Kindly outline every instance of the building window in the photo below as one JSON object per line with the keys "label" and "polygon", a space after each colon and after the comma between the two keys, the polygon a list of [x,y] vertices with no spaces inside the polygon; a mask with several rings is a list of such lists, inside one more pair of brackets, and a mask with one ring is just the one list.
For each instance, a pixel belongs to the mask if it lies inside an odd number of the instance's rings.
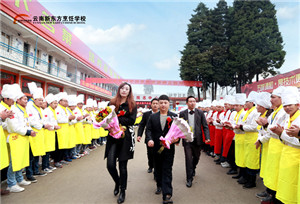
{"label": "building window", "polygon": [[[38,48],[36,55],[36,63],[38,66],[41,62],[41,52]],[[33,50],[36,51],[36,49]]]}
{"label": "building window", "polygon": [[37,86],[38,87],[39,87],[43,88],[43,84],[41,82],[25,78],[22,78],[22,91],[23,93],[27,93],[30,94],[29,88],[28,87],[28,83],[33,82],[35,82]]}
{"label": "building window", "polygon": [[5,84],[11,84],[16,83],[16,75],[11,74],[7,73],[1,71],[0,74],[1,72],[1,82],[0,80],[1,87],[1,91],[3,86]]}
{"label": "building window", "polygon": [[9,51],[9,47],[11,44],[11,37],[5,33],[3,32],[1,32],[1,41],[7,45],[8,45],[7,49],[5,48],[7,51],[8,53]]}
{"label": "building window", "polygon": [[55,94],[59,94],[58,93],[63,91],[62,88],[63,87],[59,87],[51,84],[46,85],[48,86],[47,89],[47,93],[50,94],[51,93],[55,95]]}

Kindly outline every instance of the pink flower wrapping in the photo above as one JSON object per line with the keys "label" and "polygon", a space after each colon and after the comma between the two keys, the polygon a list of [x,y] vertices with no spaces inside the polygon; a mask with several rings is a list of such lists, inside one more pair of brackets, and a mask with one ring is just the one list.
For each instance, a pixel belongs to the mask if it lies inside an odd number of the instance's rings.
{"label": "pink flower wrapping", "polygon": [[160,139],[164,147],[170,149],[171,141],[180,138],[185,139],[189,142],[192,142],[193,140],[193,134],[189,125],[185,120],[181,118],[175,117],[174,119],[173,117],[173,122],[166,136],[164,137],[161,136]]}
{"label": "pink flower wrapping", "polygon": [[115,112],[115,107],[114,105],[110,105],[112,106],[108,106],[112,109],[112,112],[100,122],[94,122],[93,124],[94,128],[98,129],[101,127],[103,127],[105,129],[111,129],[113,130],[109,133],[113,138],[118,139],[122,137],[123,131],[120,127],[118,118]]}

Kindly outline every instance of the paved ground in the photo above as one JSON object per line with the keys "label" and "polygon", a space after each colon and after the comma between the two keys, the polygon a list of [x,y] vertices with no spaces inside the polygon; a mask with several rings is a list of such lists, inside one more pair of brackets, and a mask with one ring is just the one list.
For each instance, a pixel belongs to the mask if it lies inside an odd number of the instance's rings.
{"label": "paved ground", "polygon": [[[83,158],[74,161],[69,165],[57,170],[50,174],[44,177],[38,177],[38,182],[27,187],[23,193],[13,193],[7,196],[1,197],[1,203],[5,204],[12,203],[14,204],[23,203],[62,203],[66,204],[71,203],[116,203],[117,198],[113,194],[114,183],[106,169],[106,162],[103,158],[105,146],[102,146],[91,152],[91,154]],[[193,184],[192,188],[185,187],[185,170],[183,148],[181,145],[176,147],[176,154],[173,169],[173,199],[174,203],[184,204],[197,203],[209,204],[220,203],[237,203],[235,204],[247,203],[251,204],[259,202],[254,193],[261,192],[264,188],[260,179],[258,179],[258,186],[253,189],[244,190],[236,181],[226,174],[227,170],[214,163],[212,158],[202,154]],[[162,200],[161,195],[154,195],[156,187],[152,174],[147,173],[146,149],[144,143],[137,143],[134,159],[129,161],[128,166],[128,186],[125,203],[161,203]],[[4,183],[1,188],[6,188]]]}

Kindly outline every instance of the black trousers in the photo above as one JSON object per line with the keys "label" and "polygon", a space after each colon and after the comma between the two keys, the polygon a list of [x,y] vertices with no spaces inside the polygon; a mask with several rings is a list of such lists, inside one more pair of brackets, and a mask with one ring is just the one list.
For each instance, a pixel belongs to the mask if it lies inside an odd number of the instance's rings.
{"label": "black trousers", "polygon": [[192,180],[193,178],[193,170],[194,172],[199,161],[201,153],[201,146],[197,145],[193,143],[185,143],[184,148],[185,156],[186,174],[186,179],[188,180]]}
{"label": "black trousers", "polygon": [[148,167],[152,169],[153,167],[154,169],[154,158],[153,151],[153,147],[149,147],[146,143],[147,151],[148,165]]}
{"label": "black trousers", "polygon": [[154,164],[156,179],[157,187],[162,187],[163,199],[165,199],[166,195],[172,195],[173,188],[172,187],[172,166],[173,166],[175,150],[173,149],[167,149],[165,148],[159,155],[159,153],[155,151],[154,154]]}
{"label": "black trousers", "polygon": [[227,157],[228,162],[233,170],[237,170],[237,166],[235,162],[235,140],[232,140],[232,141]]}
{"label": "black trousers", "polygon": [[128,175],[127,170],[127,166],[128,160],[124,161],[119,161],[119,175],[116,166],[117,155],[116,154],[116,144],[113,144],[110,149],[108,153],[107,160],[107,167],[108,171],[113,179],[116,185],[120,185],[121,190],[126,190],[127,186],[127,179]]}
{"label": "black trousers", "polygon": [[58,142],[57,133],[55,132],[56,141],[55,142],[55,151],[51,152],[51,156],[53,159],[55,163],[60,161],[62,160],[64,155],[64,151],[63,149],[59,149],[58,146]]}

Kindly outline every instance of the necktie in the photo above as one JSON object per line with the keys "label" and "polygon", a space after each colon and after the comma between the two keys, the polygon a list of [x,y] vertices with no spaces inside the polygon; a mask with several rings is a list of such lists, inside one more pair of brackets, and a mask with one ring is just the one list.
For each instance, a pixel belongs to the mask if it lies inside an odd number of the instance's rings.
{"label": "necktie", "polygon": [[192,109],[192,111],[189,111],[189,114],[193,115],[195,113]]}

